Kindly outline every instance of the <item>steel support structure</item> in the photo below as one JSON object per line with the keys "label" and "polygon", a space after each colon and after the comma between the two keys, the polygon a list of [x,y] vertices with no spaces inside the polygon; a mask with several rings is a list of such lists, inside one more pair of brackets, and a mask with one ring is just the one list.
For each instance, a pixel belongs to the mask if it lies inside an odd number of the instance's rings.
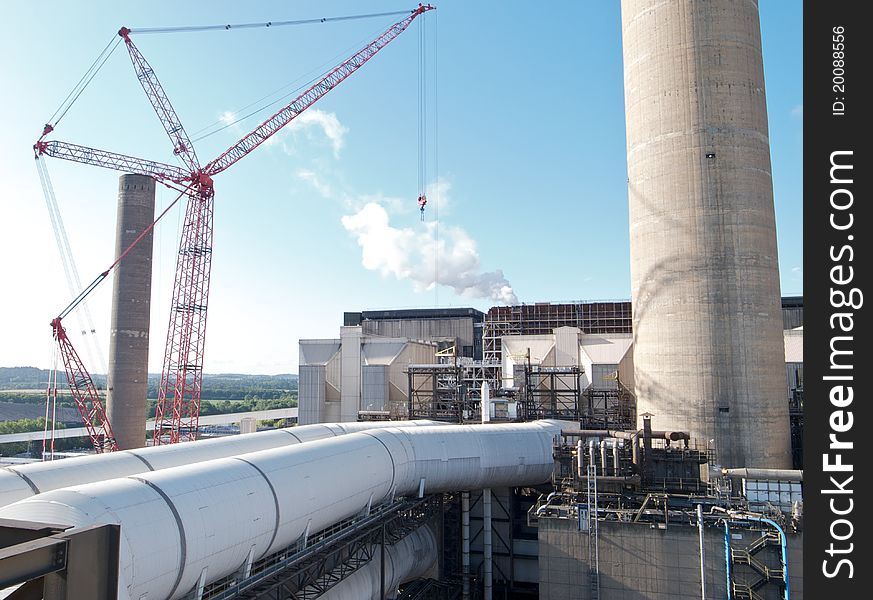
{"label": "steel support structure", "polygon": [[581,378],[582,371],[578,366],[558,367],[547,367],[525,364],[525,373],[524,390],[521,414],[523,420],[530,420],[555,418],[579,421],[580,418]]}
{"label": "steel support structure", "polygon": [[202,600],[313,600],[379,555],[383,544],[391,545],[436,517],[439,513],[440,496],[433,495],[420,499],[408,499],[372,509],[370,513],[346,520],[322,531],[306,536],[295,545],[266,557],[252,564],[247,578],[243,572],[212,583],[203,590]]}

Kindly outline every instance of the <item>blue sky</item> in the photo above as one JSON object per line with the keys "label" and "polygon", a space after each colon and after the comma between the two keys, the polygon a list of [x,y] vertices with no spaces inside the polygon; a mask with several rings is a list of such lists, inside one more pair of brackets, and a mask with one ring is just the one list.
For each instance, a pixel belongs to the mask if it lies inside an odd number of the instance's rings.
{"label": "blue sky", "polygon": [[[425,223],[418,216],[418,23],[309,110],[311,115],[216,178],[215,246],[206,359],[207,372],[296,373],[298,338],[337,337],[343,311],[409,307],[472,306],[484,310],[504,299],[527,302],[630,297],[625,140],[619,2],[470,2],[443,0],[426,17],[428,100],[428,181],[431,192]],[[0,38],[3,124],[0,237],[4,291],[0,296],[0,366],[51,366],[50,321],[70,299],[30,149],[48,118],[118,28],[271,21],[401,10],[415,6],[396,2],[169,2],[131,3],[107,2],[42,2],[5,2],[0,5]],[[310,77],[354,52],[400,16],[297,27],[176,35],[133,35],[134,41],[157,72],[183,123],[191,135],[275,90]],[[784,295],[802,293],[802,37],[802,2],[761,1],[761,13],[782,288]],[[122,44],[58,126],[54,138],[172,163],[171,146],[147,103]],[[49,159],[48,166],[82,279],[89,281],[112,262],[117,173]],[[150,371],[160,371],[181,211],[175,209],[156,230]],[[252,118],[197,142],[198,155],[207,162],[260,122]],[[110,285],[107,281],[88,301],[104,352],[107,348]],[[174,197],[166,188],[157,192],[159,210]],[[434,284],[433,251],[435,238],[438,250]]]}

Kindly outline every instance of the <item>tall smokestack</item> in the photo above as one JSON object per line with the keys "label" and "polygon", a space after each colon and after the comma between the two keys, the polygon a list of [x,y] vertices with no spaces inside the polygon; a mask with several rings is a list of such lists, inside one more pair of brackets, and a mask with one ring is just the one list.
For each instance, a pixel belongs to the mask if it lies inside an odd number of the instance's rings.
{"label": "tall smokestack", "polygon": [[[119,264],[114,276],[107,402],[107,415],[120,450],[145,446],[150,310],[153,236],[150,231]],[[120,256],[154,220],[155,196],[155,181],[149,176],[128,174],[120,176],[117,209],[116,257]]]}
{"label": "tall smokestack", "polygon": [[758,7],[756,0],[622,0],[622,17],[629,187],[635,383],[639,414],[652,413],[652,428],[688,430],[697,441],[714,447],[719,464],[734,467],[790,468],[790,442],[774,211]]}

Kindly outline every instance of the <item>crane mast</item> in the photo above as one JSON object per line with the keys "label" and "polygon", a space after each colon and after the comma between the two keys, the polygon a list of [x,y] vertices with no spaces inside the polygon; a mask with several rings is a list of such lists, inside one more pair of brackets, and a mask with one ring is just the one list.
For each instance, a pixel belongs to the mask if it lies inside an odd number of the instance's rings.
{"label": "crane mast", "polygon": [[[420,15],[436,7],[419,4],[406,18],[393,24],[378,37],[322,77],[305,91],[205,166],[201,167],[192,143],[153,69],[130,38],[131,30],[124,26],[118,32],[126,45],[138,79],[184,168],[149,160],[45,138],[54,128],[48,124],[33,148],[37,157],[44,155],[130,173],[146,175],[167,186],[182,191],[188,198],[177,258],[170,317],[156,411],[155,445],[196,439],[201,401],[202,378],[213,242],[214,187],[213,176],[229,168],[271,137],[357,70],[404,31]],[[66,312],[52,321],[53,332],[63,357],[70,387],[97,452],[118,449],[90,376],[67,336],[60,321]],[[93,284],[82,294],[86,295],[97,285]],[[96,282],[109,274],[107,270]]]}

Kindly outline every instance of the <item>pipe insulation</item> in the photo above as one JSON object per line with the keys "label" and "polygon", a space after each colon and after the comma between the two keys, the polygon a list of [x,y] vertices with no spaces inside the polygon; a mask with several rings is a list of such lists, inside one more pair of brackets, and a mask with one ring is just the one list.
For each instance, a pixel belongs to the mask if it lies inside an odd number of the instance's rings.
{"label": "pipe insulation", "polygon": [[[393,598],[397,589],[401,584],[426,575],[437,561],[437,540],[429,526],[425,525],[414,531],[394,544],[385,547],[385,589],[387,598]],[[319,600],[379,600],[381,584],[380,555],[376,551],[372,560],[348,576],[319,596]]]}
{"label": "pipe insulation", "polygon": [[484,488],[535,485],[548,481],[553,471],[553,440],[560,435],[561,422],[541,421],[530,423],[483,425],[456,425],[374,429],[337,437],[49,491],[1,508],[0,517],[80,526],[109,523],[121,524],[119,599],[158,600],[182,598],[201,581],[208,583],[241,569],[251,553],[254,561],[295,543],[307,531],[317,531],[397,496]]}
{"label": "pipe insulation", "polygon": [[297,444],[387,426],[399,427],[430,426],[439,425],[433,421],[406,421],[319,424],[302,426],[217,438],[189,443],[156,446],[103,454],[86,455],[81,457],[0,468],[0,507],[51,490],[185,465],[279,447]]}

